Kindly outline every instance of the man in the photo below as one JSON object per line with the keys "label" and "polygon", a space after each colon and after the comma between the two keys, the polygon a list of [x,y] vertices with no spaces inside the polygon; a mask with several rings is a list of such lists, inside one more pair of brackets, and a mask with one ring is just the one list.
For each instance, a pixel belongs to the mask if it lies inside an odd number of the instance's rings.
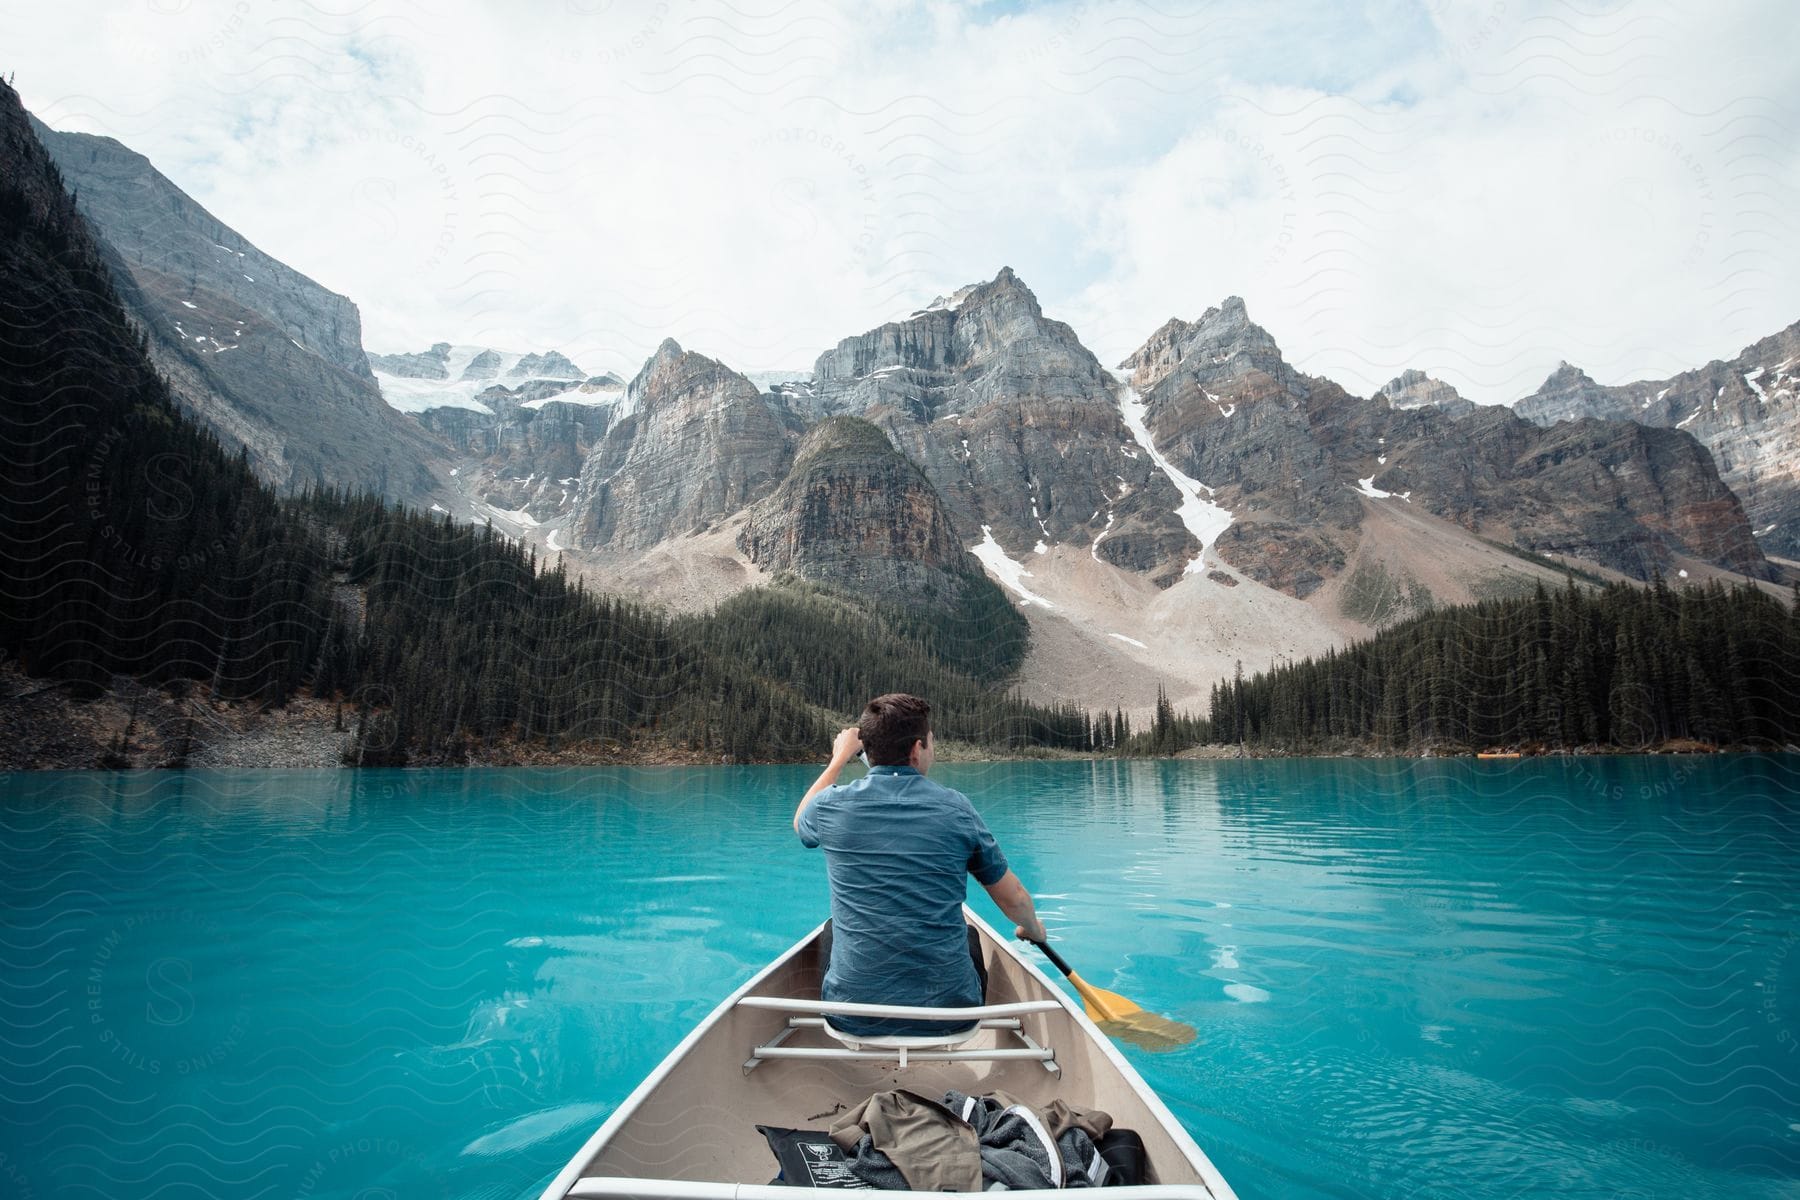
{"label": "man", "polygon": [[[1016,936],[1042,942],[1047,938],[1028,891],[1010,869],[994,837],[964,795],[925,778],[935,760],[928,702],[913,695],[889,694],[871,699],[858,724],[837,734],[830,763],[799,802],[793,824],[804,846],[825,849],[832,898],[822,999],[833,1001],[938,1007],[978,1006],[984,1002],[985,975],[974,930],[965,925],[961,910],[970,873],[1016,924]],[[967,1023],[907,1021],[836,1016],[831,1025],[850,1035],[935,1033],[969,1028]],[[835,786],[840,771],[857,753],[867,751],[868,775],[846,786]]]}

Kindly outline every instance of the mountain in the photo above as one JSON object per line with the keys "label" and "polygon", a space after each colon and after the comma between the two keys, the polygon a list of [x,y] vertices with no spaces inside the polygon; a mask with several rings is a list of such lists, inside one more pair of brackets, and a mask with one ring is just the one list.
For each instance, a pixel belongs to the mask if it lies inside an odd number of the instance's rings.
{"label": "mountain", "polygon": [[424,504],[441,495],[444,447],[382,402],[361,346],[360,318],[356,305],[258,249],[188,196],[144,158],[111,138],[53,131],[33,119],[33,129],[70,186],[98,238],[128,315],[148,334],[150,358],[169,380],[178,401],[230,445],[244,445],[259,476],[284,491],[316,483],[370,490],[390,498]]}
{"label": "mountain", "polygon": [[768,397],[746,378],[713,359],[684,350],[673,339],[665,339],[612,408],[612,423],[582,468],[572,506],[569,544],[577,549],[635,552],[703,529],[768,494],[787,473],[797,433]]}
{"label": "mountain", "polygon": [[817,359],[812,380],[785,393],[798,411],[812,415],[853,414],[881,427],[935,487],[965,548],[989,539],[1014,554],[1026,553],[1038,545],[1078,543],[1109,563],[1171,581],[1198,547],[1175,513],[1182,500],[1173,485],[1140,451],[1120,412],[1114,381],[1066,323],[1046,318],[1036,298],[1010,268],[1002,268],[993,280],[964,288],[905,318],[841,341]]}
{"label": "mountain", "polygon": [[1159,450],[1180,470],[1210,489],[1209,498],[1231,517],[1216,545],[1222,560],[1271,587],[1305,597],[1343,569],[1361,540],[1366,501],[1410,505],[1490,539],[1541,554],[1572,555],[1642,580],[1687,558],[1766,578],[1769,571],[1734,495],[1725,487],[1703,447],[1679,430],[1652,430],[1624,421],[1589,421],[1557,430],[1543,430],[1502,407],[1472,407],[1417,373],[1404,375],[1372,399],[1357,398],[1329,380],[1306,376],[1290,367],[1267,332],[1250,321],[1242,299],[1232,297],[1194,322],[1170,321],[1120,366],[1144,404],[1146,424]]}
{"label": "mountain", "polygon": [[1408,369],[1377,391],[1373,398],[1386,401],[1393,408],[1406,409],[1434,407],[1456,417],[1467,416],[1478,407],[1460,395],[1451,385],[1431,377],[1416,369]]}
{"label": "mountain", "polygon": [[368,356],[383,399],[446,443],[459,458],[450,475],[461,498],[449,509],[456,517],[481,522],[497,517],[503,524],[527,527],[556,520],[571,511],[576,482],[586,458],[610,425],[626,386],[612,373],[590,377],[560,352],[522,353],[440,342],[421,352]]}
{"label": "mountain", "polygon": [[1740,499],[1760,544],[1767,552],[1791,559],[1800,558],[1800,408],[1794,396],[1800,373],[1800,322],[1753,344],[1729,361],[1715,361],[1667,379],[1612,386],[1602,385],[1565,362],[1531,395],[1516,402],[1514,412],[1540,425],[1587,418],[1633,421],[1646,426],[1684,430],[1710,449],[1724,481]]}
{"label": "mountain", "polygon": [[792,571],[808,579],[862,594],[905,598],[914,603],[949,605],[959,599],[967,577],[980,569],[958,542],[937,494],[920,470],[900,454],[882,430],[859,418],[835,416],[814,425],[800,443],[787,476],[775,490],[754,505],[736,543],[752,562],[772,572]]}

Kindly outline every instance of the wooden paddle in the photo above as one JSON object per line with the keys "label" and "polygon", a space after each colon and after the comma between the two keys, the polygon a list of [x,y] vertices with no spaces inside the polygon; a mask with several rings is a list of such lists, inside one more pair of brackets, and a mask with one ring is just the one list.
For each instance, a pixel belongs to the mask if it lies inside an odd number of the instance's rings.
{"label": "wooden paddle", "polygon": [[1062,957],[1046,943],[1033,941],[1034,945],[1069,979],[1083,1000],[1086,1013],[1104,1032],[1152,1051],[1168,1050],[1192,1042],[1198,1035],[1193,1027],[1147,1011],[1124,997],[1089,984],[1076,974]]}

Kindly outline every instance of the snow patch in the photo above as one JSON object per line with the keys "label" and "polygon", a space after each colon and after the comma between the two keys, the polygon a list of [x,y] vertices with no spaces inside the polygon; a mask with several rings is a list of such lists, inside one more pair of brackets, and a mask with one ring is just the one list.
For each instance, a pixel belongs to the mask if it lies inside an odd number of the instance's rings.
{"label": "snow patch", "polygon": [[430,510],[441,513],[447,513],[447,510],[438,504],[434,503],[430,506]]}
{"label": "snow patch", "polygon": [[1183,501],[1174,513],[1201,544],[1201,551],[1184,569],[1184,574],[1195,573],[1202,569],[1207,551],[1233,521],[1232,513],[1202,496],[1201,492],[1212,493],[1213,489],[1182,473],[1157,450],[1147,426],[1147,406],[1136,391],[1121,380],[1119,402],[1122,419],[1148,457],[1175,485]]}
{"label": "snow patch", "polygon": [[183,299],[180,303],[187,308],[196,310],[197,306],[191,302]]}
{"label": "snow patch", "polygon": [[569,381],[567,390],[535,398],[520,404],[521,408],[539,410],[551,402],[589,406],[613,405],[624,395],[624,387],[603,387],[588,391],[577,381]]}
{"label": "snow patch", "polygon": [[1041,538],[1034,546],[1033,551],[1037,554],[1045,554],[1048,550],[1048,546]]}
{"label": "snow patch", "polygon": [[546,547],[551,550],[560,552],[565,548],[558,543],[558,536],[561,531],[553,528],[549,533],[546,539]]}
{"label": "snow patch", "polygon": [[1655,395],[1654,400],[1660,403],[1672,388],[1664,388]]}
{"label": "snow patch", "polygon": [[1693,413],[1676,424],[1676,428],[1683,428],[1702,414],[1703,409],[1697,408]]}
{"label": "snow patch", "polygon": [[1104,562],[1099,557],[1097,550],[1099,544],[1110,532],[1116,516],[1109,512],[1106,526],[1093,541],[1091,550],[1092,556],[1096,562]]}
{"label": "snow patch", "polygon": [[1119,640],[1141,649],[1145,649],[1149,648],[1143,642],[1125,635],[1114,632],[1115,633],[1109,633],[1109,637]]}
{"label": "snow patch", "polygon": [[1754,370],[1744,374],[1743,378],[1745,382],[1755,393],[1761,402],[1766,404],[1768,399],[1766,392],[1757,381],[1765,372],[1765,368],[1759,367]]}
{"label": "snow patch", "polygon": [[1688,572],[1684,569],[1679,569],[1677,573],[1679,578],[1688,578]]}
{"label": "snow patch", "polygon": [[506,510],[483,503],[476,506],[478,512],[483,513],[496,519],[508,522],[522,529],[538,526],[540,523],[527,512],[523,510]]}
{"label": "snow patch", "polygon": [[1375,477],[1373,475],[1367,478],[1358,480],[1358,491],[1371,498],[1398,498],[1410,503],[1410,491],[1396,494],[1375,487],[1373,483]]}
{"label": "snow patch", "polygon": [[1027,589],[1020,580],[1033,577],[1021,564],[1009,558],[994,538],[989,525],[982,525],[984,540],[969,549],[1003,585],[1020,595],[1022,604],[1037,604],[1048,610],[1055,608],[1051,603]]}
{"label": "snow patch", "polygon": [[1386,465],[1387,458],[1385,454],[1378,456],[1378,465]]}

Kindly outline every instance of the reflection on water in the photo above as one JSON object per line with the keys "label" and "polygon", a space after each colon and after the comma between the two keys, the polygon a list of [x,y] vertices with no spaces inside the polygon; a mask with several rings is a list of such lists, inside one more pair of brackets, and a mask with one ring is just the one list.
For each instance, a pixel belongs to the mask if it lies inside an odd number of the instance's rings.
{"label": "reflection on water", "polygon": [[[1067,956],[1084,977],[1198,1033],[1190,1044],[1128,1052],[1244,1196],[1791,1196],[1800,1168],[1800,762],[1781,758],[948,764],[934,773],[976,800]],[[0,818],[0,1119],[8,1130],[0,1192],[22,1196],[154,1194],[519,1196],[534,1194],[602,1118],[723,995],[818,922],[827,904],[822,863],[797,845],[788,822],[811,768],[127,773],[6,776]]]}

